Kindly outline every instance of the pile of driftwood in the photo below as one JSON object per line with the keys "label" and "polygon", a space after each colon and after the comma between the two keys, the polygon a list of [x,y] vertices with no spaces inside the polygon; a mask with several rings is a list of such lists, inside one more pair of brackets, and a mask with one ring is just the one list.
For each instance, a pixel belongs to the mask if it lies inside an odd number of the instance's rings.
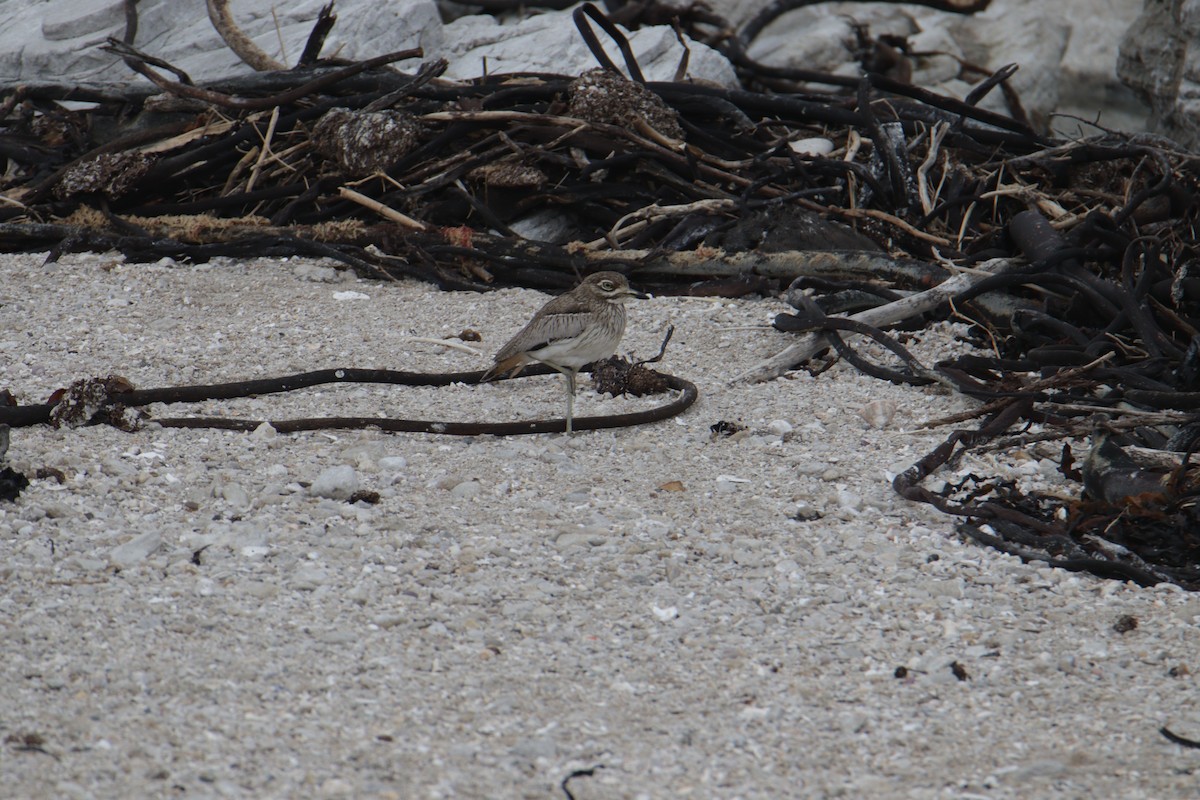
{"label": "pile of driftwood", "polygon": [[[465,83],[439,80],[444,64],[408,51],[354,64],[330,64],[317,57],[334,17],[324,13],[298,67],[215,84],[198,84],[165,61],[136,50],[132,30],[108,47],[155,86],[137,90],[32,85],[11,87],[0,96],[0,154],[8,161],[0,191],[0,248],[11,251],[120,250],[129,260],[306,254],[335,258],[368,277],[416,277],[446,288],[566,287],[590,269],[620,269],[657,292],[740,294],[784,291],[798,313],[779,316],[778,328],[797,331],[797,344],[739,377],[767,379],[830,349],[883,380],[945,386],[981,399],[976,430],[960,430],[895,483],[900,494],[964,517],[963,533],[1022,556],[1146,583],[1165,581],[1200,589],[1197,482],[1189,457],[1200,438],[1200,275],[1194,276],[1198,172],[1195,157],[1156,137],[1112,134],[1075,142],[1050,138],[1024,120],[1006,68],[990,73],[965,63],[962,74],[979,82],[966,100],[935,95],[904,82],[904,42],[863,39],[862,79],[767,67],[750,60],[746,47],[769,20],[796,3],[777,2],[739,32],[699,4],[682,10],[646,2],[575,11],[576,24],[599,64],[584,75],[490,75]],[[742,88],[646,81],[614,19],[629,27],[665,21],[723,51],[739,69]],[[934,493],[921,481],[971,450],[1053,447],[1064,475],[1082,482],[1083,501],[1028,494],[1014,481],[974,476]],[[923,366],[883,329],[951,317],[971,321],[983,354]],[[867,336],[897,355],[896,367],[873,363],[856,351]],[[1009,115],[986,111],[977,103],[992,91],[1005,94]],[[599,38],[608,37],[625,56],[620,69],[605,56]],[[969,13],[987,4],[947,0],[941,7]],[[1090,452],[1077,464],[1069,443],[1090,440]],[[66,99],[95,103],[89,111],[67,111]]]}

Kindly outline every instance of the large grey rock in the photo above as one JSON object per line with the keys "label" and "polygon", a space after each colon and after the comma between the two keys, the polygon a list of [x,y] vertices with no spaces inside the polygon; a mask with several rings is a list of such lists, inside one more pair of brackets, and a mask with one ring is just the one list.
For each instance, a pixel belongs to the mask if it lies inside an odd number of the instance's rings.
{"label": "large grey rock", "polygon": [[[525,71],[575,75],[598,65],[579,33],[569,11],[536,15],[516,23],[500,24],[494,17],[483,15],[463,17],[447,25],[445,30],[451,62],[445,77],[460,79],[474,78],[486,72],[493,73]],[[685,53],[672,28],[665,26],[651,26],[628,34],[639,67],[648,81],[672,81]],[[722,54],[698,42],[689,42],[687,76],[728,86],[736,85],[736,73]],[[625,68],[624,62],[617,48],[611,45],[602,33],[597,33],[613,63]]]}
{"label": "large grey rock", "polygon": [[[827,3],[792,11],[767,27],[750,48],[750,54],[763,63],[859,75],[856,26],[863,26],[874,38],[887,33],[908,39],[914,51],[912,81],[923,87],[963,98],[973,85],[959,77],[959,59],[991,71],[1013,62],[1021,68],[1009,82],[1018,92],[1024,108],[1035,125],[1074,133],[1078,122],[1053,118],[1058,113],[1093,119],[1102,111],[1101,125],[1142,130],[1146,111],[1116,77],[1116,44],[1137,13],[1139,0],[1062,0],[1056,4],[1026,0],[997,0],[983,13],[970,16],[955,15],[924,7],[866,3]],[[997,112],[1006,110],[999,91],[995,91],[980,104]],[[743,22],[750,16],[747,2],[736,9]]]}
{"label": "large grey rock", "polygon": [[[489,72],[536,71],[576,75],[598,64],[581,39],[569,12],[546,13],[502,25],[489,15],[468,16],[444,26],[434,0],[340,0],[335,7],[337,21],[322,52],[348,59],[363,59],[418,46],[424,49],[426,58],[444,57],[451,63],[446,77],[468,79]],[[122,37],[125,25],[122,0],[80,0],[68,3],[8,0],[0,5],[0,82],[39,80],[115,83],[142,81],[115,56],[101,49],[107,37]],[[139,25],[134,45],[145,53],[165,59],[197,80],[217,80],[251,72],[221,40],[200,0],[143,0],[138,6]],[[265,54],[285,64],[294,64],[305,44],[324,0],[298,0],[285,4],[263,0],[234,0],[229,7],[236,26]],[[646,77],[652,80],[671,80],[684,52],[669,26],[645,28],[631,35],[631,43]],[[735,73],[723,56],[703,45],[692,42],[688,76],[728,85],[736,83]],[[622,63],[614,46],[611,57]]]}
{"label": "large grey rock", "polygon": [[[144,80],[132,73],[117,57],[100,49],[108,37],[122,38],[125,28],[122,0],[78,0],[74,2],[37,2],[13,0],[0,4],[0,81],[56,80],[119,83]],[[134,45],[141,51],[165,59],[197,80],[221,79],[250,71],[222,41],[209,19],[204,2],[189,0],[144,0],[138,4],[138,30]],[[347,0],[336,5],[337,22],[322,52],[360,59],[418,46],[434,52],[442,47],[442,26],[433,0],[393,0],[387,3]],[[286,4],[252,0],[236,1],[229,6],[238,28],[266,54],[290,65],[299,57],[322,5],[322,0],[294,0]]]}
{"label": "large grey rock", "polygon": [[[1107,127],[1125,130],[1144,130],[1148,123],[1147,108],[1121,80],[1118,74],[1118,49],[1122,38],[1137,18],[1141,7],[1139,0],[1069,0],[1060,5],[1063,18],[1070,21],[1072,32],[1062,66],[1063,91],[1059,111],[1089,118],[1101,111],[1099,122]],[[1047,8],[1058,4],[1030,4],[1036,8]]]}
{"label": "large grey rock", "polygon": [[[1148,1],[1147,16],[1135,25],[1141,0],[995,0],[985,13],[967,18],[919,6],[884,3],[825,3],[787,13],[762,33],[750,51],[763,62],[854,74],[858,72],[853,21],[865,23],[872,35],[891,33],[907,37],[918,52],[912,77],[919,85],[963,97],[972,87],[958,76],[960,58],[990,70],[1015,62],[1022,68],[1012,80],[1032,120],[1073,135],[1081,124],[1060,114],[1076,115],[1116,129],[1144,129],[1147,111],[1116,76],[1117,44],[1128,30],[1121,77],[1155,108],[1155,118],[1168,132],[1189,130],[1187,88],[1191,82],[1186,42],[1192,38],[1200,0]],[[424,47],[427,58],[444,57],[450,62],[446,77],[466,79],[488,72],[539,71],[576,75],[596,65],[567,11],[507,17],[502,25],[489,15],[471,15],[444,23],[434,0],[340,0],[335,9],[338,19],[322,53],[358,60],[416,46]],[[123,35],[123,0],[6,0],[0,4],[0,82],[32,81],[129,83],[141,81],[118,58],[99,49],[107,37]],[[167,60],[201,80],[212,80],[250,72],[213,30],[202,0],[141,0],[136,47]],[[237,26],[267,55],[289,65],[295,62],[308,36],[323,0],[232,0],[230,9]],[[669,26],[639,29],[629,37],[643,72],[652,80],[672,79],[684,51]],[[688,77],[733,86],[735,73],[719,52],[691,42]],[[732,0],[716,7],[738,26],[767,4],[768,0]],[[994,92],[983,105],[1001,110],[1000,92]],[[617,50],[606,42],[613,61],[622,64]]]}
{"label": "large grey rock", "polygon": [[1142,14],[1130,28],[1120,47],[1119,76],[1151,109],[1151,129],[1162,133],[1193,149],[1200,146],[1200,47],[1200,0],[1147,0]]}
{"label": "large grey rock", "polygon": [[[1072,35],[1072,26],[1066,19],[1029,6],[1012,8],[1005,15],[983,14],[976,19],[956,18],[951,24],[955,39],[963,49],[963,54],[970,63],[992,70],[1010,63],[1017,63],[1020,69],[1009,81],[1020,97],[1023,109],[1037,128],[1046,130],[1050,129],[1050,115],[1060,107],[1060,97],[1065,94],[1063,67]],[[1007,111],[1001,91],[994,90],[981,105],[1000,111]]]}

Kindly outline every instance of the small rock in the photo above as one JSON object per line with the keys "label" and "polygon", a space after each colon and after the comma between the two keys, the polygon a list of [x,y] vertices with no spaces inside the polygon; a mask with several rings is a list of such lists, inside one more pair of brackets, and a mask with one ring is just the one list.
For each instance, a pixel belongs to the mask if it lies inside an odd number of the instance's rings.
{"label": "small rock", "polygon": [[263,581],[251,580],[240,584],[241,591],[252,597],[262,600],[268,599],[275,596],[278,592],[278,587],[274,584]]}
{"label": "small rock", "polygon": [[785,420],[781,419],[777,419],[768,424],[767,429],[773,435],[781,437],[793,432],[793,426]]}
{"label": "small rock", "polygon": [[809,522],[817,520],[821,518],[822,514],[811,502],[801,500],[796,502],[795,508],[795,512],[790,518],[798,522]]}
{"label": "small rock", "polygon": [[229,505],[235,508],[246,508],[250,502],[250,498],[248,492],[240,484],[234,483],[220,484],[214,487],[214,496],[220,497],[226,500]]}
{"label": "small rock", "polygon": [[117,566],[126,567],[143,560],[158,549],[162,544],[162,538],[160,533],[156,531],[151,531],[138,536],[112,550],[109,557],[111,562]]}
{"label": "small rock", "polygon": [[834,144],[831,140],[821,137],[808,138],[800,139],[789,142],[789,146],[796,154],[804,156],[822,156],[827,155],[835,149]]}
{"label": "small rock", "polygon": [[44,505],[44,512],[47,517],[53,519],[61,519],[70,518],[75,516],[75,510],[66,504],[53,501],[47,501]]}
{"label": "small rock", "polygon": [[352,783],[342,778],[329,778],[322,783],[320,790],[321,796],[334,798],[339,797],[349,797],[355,795],[355,789]]}
{"label": "small rock", "polygon": [[381,470],[392,471],[396,471],[403,470],[407,465],[407,460],[402,456],[386,456],[379,459],[378,466]]}
{"label": "small rock", "polygon": [[732,560],[741,567],[756,568],[765,566],[768,562],[768,558],[764,553],[746,548],[740,548],[733,551],[732,556]]}
{"label": "small rock", "polygon": [[829,469],[829,465],[823,462],[816,462],[801,458],[802,459],[792,461],[792,469],[797,475],[810,477],[823,475]]}
{"label": "small rock", "polygon": [[858,511],[862,505],[862,497],[858,494],[850,490],[843,488],[839,488],[837,495],[837,501],[841,510],[852,511]]}
{"label": "small rock", "polygon": [[839,604],[848,602],[850,595],[847,589],[839,586],[829,586],[822,591],[822,599],[826,602],[834,604]]}
{"label": "small rock", "polygon": [[302,591],[311,591],[328,582],[329,576],[327,570],[316,564],[303,564],[296,569],[292,576],[291,588]]}
{"label": "small rock", "polygon": [[269,422],[264,421],[250,433],[250,438],[255,441],[268,441],[277,437],[277,431]]}
{"label": "small rock", "polygon": [[359,632],[349,629],[334,629],[319,632],[315,634],[314,638],[321,643],[335,645],[355,643],[359,638]]}
{"label": "small rock", "polygon": [[480,481],[468,480],[460,483],[453,487],[450,491],[451,496],[457,499],[464,499],[473,497],[477,495],[483,490]]}
{"label": "small rock", "polygon": [[887,426],[893,418],[898,407],[894,401],[881,399],[870,402],[861,408],[858,413],[872,428],[881,429]]}
{"label": "small rock", "polygon": [[375,617],[372,621],[378,627],[385,630],[401,625],[407,622],[411,619],[408,615],[404,615],[396,613],[387,613]]}
{"label": "small rock", "polygon": [[429,487],[449,491],[456,487],[460,483],[464,480],[456,475],[446,475],[435,480],[428,484]]}
{"label": "small rock", "polygon": [[557,747],[555,741],[549,737],[538,737],[529,739],[519,742],[511,748],[512,755],[528,760],[539,759],[551,759],[557,754]]}
{"label": "small rock", "polygon": [[565,549],[569,547],[578,546],[585,547],[591,544],[592,535],[585,532],[567,532],[559,535],[555,540],[555,546],[561,549]]}
{"label": "small rock", "polygon": [[955,579],[946,579],[936,580],[927,580],[922,583],[926,593],[932,597],[947,597],[961,599],[964,593],[962,583]]}
{"label": "small rock", "polygon": [[306,262],[302,262],[294,268],[293,273],[298,279],[316,282],[335,282],[338,278],[338,271],[330,267],[318,265]]}
{"label": "small rock", "polygon": [[677,607],[673,606],[669,606],[665,608],[661,608],[656,605],[652,605],[651,609],[654,615],[661,621],[666,622],[678,618],[679,614]]}
{"label": "small rock", "polygon": [[309,491],[312,495],[337,500],[347,500],[359,487],[358,477],[354,468],[348,465],[340,465],[328,468],[322,472],[312,484]]}
{"label": "small rock", "polygon": [[55,553],[55,548],[53,540],[47,537],[35,537],[33,538],[26,538],[17,550],[18,553],[34,561],[47,561],[51,560]]}
{"label": "small rock", "polygon": [[366,605],[371,597],[371,586],[365,581],[357,584],[344,593],[345,598],[359,605]]}

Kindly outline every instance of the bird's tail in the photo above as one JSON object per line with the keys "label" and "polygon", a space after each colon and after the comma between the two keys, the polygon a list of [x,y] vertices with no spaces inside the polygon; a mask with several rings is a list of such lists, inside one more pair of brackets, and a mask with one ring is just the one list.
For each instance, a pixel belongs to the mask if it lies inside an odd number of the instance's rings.
{"label": "bird's tail", "polygon": [[516,376],[528,362],[526,358],[522,354],[518,354],[497,362],[490,367],[479,379],[480,382],[488,382],[496,379],[502,376],[511,378]]}

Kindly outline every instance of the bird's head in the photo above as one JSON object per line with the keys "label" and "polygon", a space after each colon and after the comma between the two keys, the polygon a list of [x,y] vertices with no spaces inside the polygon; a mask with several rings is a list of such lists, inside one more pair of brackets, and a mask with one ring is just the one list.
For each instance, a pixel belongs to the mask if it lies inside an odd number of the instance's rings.
{"label": "bird's head", "polygon": [[610,302],[623,303],[632,298],[639,298],[644,299],[648,296],[635,290],[630,286],[626,277],[617,272],[603,271],[588,276],[580,286],[586,286],[591,293],[598,298]]}

